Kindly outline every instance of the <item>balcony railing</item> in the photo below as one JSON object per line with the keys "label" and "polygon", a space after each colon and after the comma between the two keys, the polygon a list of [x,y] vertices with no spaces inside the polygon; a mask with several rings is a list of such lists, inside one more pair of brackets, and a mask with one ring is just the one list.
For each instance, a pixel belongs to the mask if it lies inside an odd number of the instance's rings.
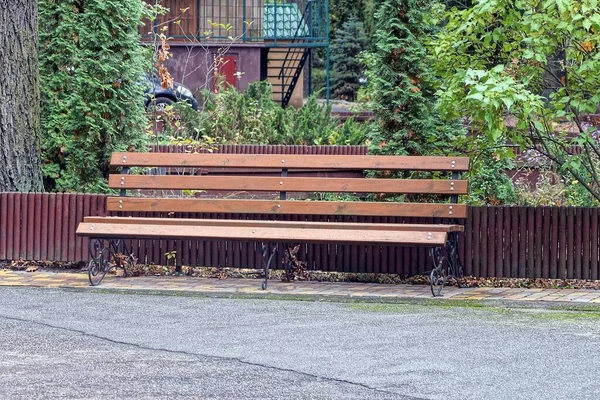
{"label": "balcony railing", "polygon": [[144,40],[153,40],[158,33],[164,33],[176,41],[202,42],[204,43],[230,41],[241,42],[260,42],[271,43],[297,41],[315,46],[325,46],[328,41],[328,0],[145,0],[152,4],[156,2],[169,9],[167,14],[158,16],[154,21],[148,21],[140,32]]}

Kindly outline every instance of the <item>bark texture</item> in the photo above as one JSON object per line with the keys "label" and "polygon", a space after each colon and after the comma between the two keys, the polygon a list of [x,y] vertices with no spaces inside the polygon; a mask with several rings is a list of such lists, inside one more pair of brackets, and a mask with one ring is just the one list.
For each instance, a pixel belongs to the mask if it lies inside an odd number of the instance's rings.
{"label": "bark texture", "polygon": [[37,0],[0,0],[0,191],[16,191],[27,192],[43,190],[42,176],[40,164],[40,104],[38,54]]}

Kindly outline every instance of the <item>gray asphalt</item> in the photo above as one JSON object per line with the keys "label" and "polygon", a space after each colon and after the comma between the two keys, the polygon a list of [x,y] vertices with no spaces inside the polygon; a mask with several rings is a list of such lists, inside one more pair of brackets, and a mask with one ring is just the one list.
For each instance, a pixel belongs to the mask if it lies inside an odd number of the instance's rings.
{"label": "gray asphalt", "polygon": [[599,399],[600,393],[597,377],[600,365],[600,319],[598,314],[535,309],[521,310],[497,308],[444,307],[426,305],[385,305],[165,296],[76,292],[44,289],[0,288],[0,399],[69,398],[114,398],[291,399]]}

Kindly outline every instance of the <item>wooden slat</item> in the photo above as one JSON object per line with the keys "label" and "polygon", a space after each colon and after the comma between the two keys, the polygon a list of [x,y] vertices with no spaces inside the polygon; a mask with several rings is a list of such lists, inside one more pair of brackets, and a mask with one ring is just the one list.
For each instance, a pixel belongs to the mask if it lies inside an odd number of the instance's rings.
{"label": "wooden slat", "polygon": [[[551,237],[551,208],[547,206],[542,207],[543,215],[543,239],[542,258],[541,269],[535,271],[535,277],[549,276],[550,254],[550,245],[549,245]],[[519,276],[522,277],[527,277],[525,276]]]}
{"label": "wooden slat", "polygon": [[487,277],[495,277],[496,273],[495,256],[497,240],[496,237],[496,213],[498,210],[498,208],[488,208],[488,231],[486,239],[488,243],[487,249],[488,249],[488,268]]}
{"label": "wooden slat", "polygon": [[510,278],[518,278],[526,272],[521,272],[519,262],[519,220],[519,207],[511,207],[511,219],[510,224],[512,227],[511,234],[511,258],[510,262],[511,266],[510,271]]}
{"label": "wooden slat", "polygon": [[527,210],[527,258],[526,267],[527,275],[529,276],[533,275],[533,271],[535,271],[535,237],[536,233],[535,226],[535,209],[532,207],[528,207]]}
{"label": "wooden slat", "polygon": [[334,222],[278,221],[250,220],[226,219],[197,219],[175,218],[149,218],[117,217],[85,217],[83,222],[90,223],[119,224],[159,225],[172,226],[182,225],[187,226],[215,226],[276,228],[313,229],[328,229],[337,230],[342,229],[365,230],[384,230],[407,231],[432,232],[456,232],[464,230],[464,226],[455,224],[451,225],[437,224],[399,224],[377,223],[358,223],[350,222],[346,223]]}
{"label": "wooden slat", "polygon": [[584,208],[582,211],[583,224],[582,229],[583,238],[582,239],[583,250],[582,273],[582,279],[586,280],[590,279],[590,213],[590,208]]}
{"label": "wooden slat", "polygon": [[[551,238],[549,242],[550,252],[549,265],[549,271],[544,271],[544,276],[548,276],[553,279],[558,279],[558,242],[559,220],[559,209],[555,207],[550,208],[551,222]],[[546,275],[547,272],[550,275]]]}
{"label": "wooden slat", "polygon": [[301,229],[292,228],[288,229],[253,227],[208,226],[199,229],[194,226],[181,225],[177,226],[125,224],[95,224],[84,222],[79,225],[77,234],[82,236],[115,237],[161,238],[165,237],[181,239],[203,238],[214,239],[228,239],[260,241],[273,241],[299,243],[313,242],[332,242],[348,244],[377,243],[392,245],[404,244],[409,245],[440,246],[445,244],[447,234],[442,232],[388,231],[374,230],[370,231],[354,230]]}
{"label": "wooden slat", "polygon": [[503,262],[504,256],[503,240],[504,232],[503,219],[504,211],[504,207],[498,207],[496,210],[496,243],[497,243],[495,255],[495,271],[496,277],[503,277],[504,271],[504,266]]}
{"label": "wooden slat", "polygon": [[512,208],[507,206],[503,207],[504,229],[503,252],[504,253],[503,258],[504,265],[503,266],[503,277],[511,277],[510,259],[510,255],[512,250],[511,241],[512,236],[511,231],[511,214]]}
{"label": "wooden slat", "polygon": [[519,218],[518,216],[519,236],[518,249],[519,255],[518,259],[519,271],[519,277],[526,277],[526,235],[527,224],[526,215],[526,207],[518,207]]}
{"label": "wooden slat", "polygon": [[480,272],[482,277],[489,277],[488,272],[488,262],[487,264],[488,256],[488,243],[489,239],[488,224],[488,211],[492,211],[486,207],[481,207],[481,246],[480,263],[481,261]]}
{"label": "wooden slat", "polygon": [[15,211],[19,204],[18,197],[18,193],[8,193],[7,202],[7,207],[8,211],[6,227],[12,228],[5,231],[8,233],[6,248],[6,259],[11,260],[16,259],[15,254],[16,245],[18,229],[18,218],[15,218]]}
{"label": "wooden slat", "polygon": [[574,255],[574,228],[575,224],[574,217],[574,208],[567,208],[567,230],[568,234],[567,239],[567,279],[574,279]]}
{"label": "wooden slat", "polygon": [[473,249],[472,241],[473,235],[473,209],[469,208],[468,212],[468,216],[466,219],[464,247],[465,249],[464,253],[463,262],[465,266],[465,275],[473,275],[473,268],[472,264],[473,254],[472,255]]}
{"label": "wooden slat", "polygon": [[20,238],[19,245],[17,252],[19,258],[26,259],[27,241],[27,220],[28,208],[27,193],[19,193],[20,203],[20,211],[18,215],[19,219]]}
{"label": "wooden slat", "polygon": [[543,277],[542,272],[542,265],[544,260],[542,260],[542,248],[547,246],[542,246],[543,240],[544,236],[543,234],[544,218],[543,211],[542,207],[534,207],[535,215],[535,277],[539,278]]}
{"label": "wooden slat", "polygon": [[35,241],[33,255],[34,260],[42,260],[41,256],[42,250],[44,243],[42,236],[43,234],[41,229],[44,222],[44,217],[42,205],[44,196],[40,193],[34,195],[34,200],[35,204],[34,235]]}
{"label": "wooden slat", "polygon": [[216,167],[239,168],[286,168],[293,169],[297,168],[308,169],[334,168],[341,169],[387,170],[440,171],[467,171],[469,167],[469,159],[465,157],[433,157],[399,156],[347,155],[288,155],[242,154],[194,154],[178,153],[174,154],[154,153],[113,153],[110,165],[126,167],[136,166],[147,167]]}
{"label": "wooden slat", "polygon": [[481,228],[481,217],[482,207],[471,207],[472,213],[472,219],[473,223],[472,225],[473,245],[472,272],[473,276],[479,277],[481,273],[481,259],[480,255],[481,237],[486,235],[482,235]]}
{"label": "wooden slat", "polygon": [[582,268],[582,208],[573,208],[575,220],[579,222],[575,227],[575,236],[574,259],[574,279],[583,279]]}
{"label": "wooden slat", "polygon": [[174,212],[184,212],[261,214],[348,215],[379,216],[402,216],[456,218],[466,218],[467,206],[458,204],[412,203],[360,202],[293,201],[259,200],[195,199],[173,198],[161,198],[109,197],[107,201],[107,211]]}
{"label": "wooden slat", "polygon": [[7,260],[7,247],[8,233],[9,231],[7,223],[8,217],[8,193],[0,193],[0,260]]}
{"label": "wooden slat", "polygon": [[24,246],[24,251],[25,259],[30,260],[34,260],[34,252],[33,245],[39,243],[35,241],[34,231],[34,227],[40,223],[35,221],[35,193],[27,193],[26,197],[27,205],[27,216],[24,215],[24,221],[27,232],[26,237],[27,237],[26,246]]}
{"label": "wooden slat", "polygon": [[468,185],[466,180],[390,179],[335,178],[293,177],[228,176],[177,176],[127,175],[116,174],[109,177],[109,186],[114,189],[202,190],[257,191],[315,192],[388,193],[425,194],[466,194]]}
{"label": "wooden slat", "polygon": [[590,262],[591,274],[591,280],[597,280],[599,275],[598,266],[599,266],[598,259],[598,245],[599,247],[598,238],[598,208],[593,208],[591,211],[591,258]]}

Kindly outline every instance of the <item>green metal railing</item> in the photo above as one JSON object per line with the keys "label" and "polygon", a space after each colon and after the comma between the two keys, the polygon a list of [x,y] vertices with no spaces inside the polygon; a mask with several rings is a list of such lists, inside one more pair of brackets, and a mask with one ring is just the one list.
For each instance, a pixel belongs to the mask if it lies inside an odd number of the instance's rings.
{"label": "green metal railing", "polygon": [[[176,40],[202,41],[206,43],[211,41],[264,42],[277,46],[278,42],[288,43],[293,40],[298,46],[309,47],[326,47],[328,42],[328,0],[145,0],[153,4],[157,1],[169,10],[167,15],[160,16],[152,24],[148,23],[140,32],[145,40],[154,38],[153,33],[162,32],[162,28],[166,26],[166,34]],[[310,9],[309,15],[303,15]]]}

